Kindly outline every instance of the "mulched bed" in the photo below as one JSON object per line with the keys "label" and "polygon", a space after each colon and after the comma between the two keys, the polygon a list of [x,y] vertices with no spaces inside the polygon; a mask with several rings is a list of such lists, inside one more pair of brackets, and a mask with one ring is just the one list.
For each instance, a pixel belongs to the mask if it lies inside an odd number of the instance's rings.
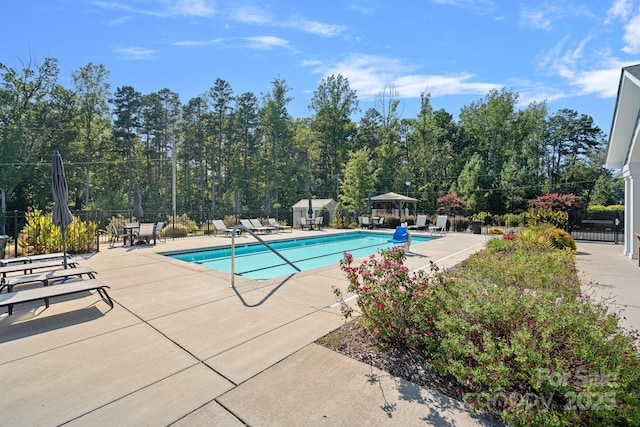
{"label": "mulched bed", "polygon": [[397,377],[403,378],[417,385],[443,394],[459,400],[461,394],[469,390],[453,378],[444,378],[429,371],[425,366],[427,360],[423,353],[410,349],[405,346],[391,346],[378,341],[357,324],[358,320],[356,319],[346,323],[342,326],[319,339],[317,343],[351,358],[375,367]]}

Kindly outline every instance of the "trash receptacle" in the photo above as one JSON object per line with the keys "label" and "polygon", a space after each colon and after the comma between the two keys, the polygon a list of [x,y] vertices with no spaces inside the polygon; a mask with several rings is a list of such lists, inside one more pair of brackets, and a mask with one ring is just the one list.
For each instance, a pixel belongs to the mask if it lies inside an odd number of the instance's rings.
{"label": "trash receptacle", "polygon": [[481,231],[482,221],[472,221],[473,227],[473,234],[481,234]]}
{"label": "trash receptacle", "polygon": [[8,236],[6,235],[0,235],[0,259],[4,259],[5,257],[5,248],[8,240]]}

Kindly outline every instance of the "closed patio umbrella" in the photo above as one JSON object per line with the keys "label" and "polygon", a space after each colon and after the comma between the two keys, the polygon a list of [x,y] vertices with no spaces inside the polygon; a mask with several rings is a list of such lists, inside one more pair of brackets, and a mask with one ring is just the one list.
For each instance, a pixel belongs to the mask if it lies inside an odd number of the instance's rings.
{"label": "closed patio umbrella", "polygon": [[66,227],[72,222],[73,218],[68,206],[68,187],[62,159],[60,154],[57,150],[53,152],[52,165],[52,190],[54,202],[52,217],[53,224],[61,228],[63,252],[63,265],[66,270],[67,267],[66,240]]}
{"label": "closed patio umbrella", "polygon": [[137,221],[140,223],[143,215],[142,200],[138,181],[135,182],[134,193],[134,203],[133,216],[135,216]]}
{"label": "closed patio umbrella", "polygon": [[307,214],[308,212],[308,217],[310,220],[313,216],[313,212],[312,203],[311,194],[309,197],[309,204]]}

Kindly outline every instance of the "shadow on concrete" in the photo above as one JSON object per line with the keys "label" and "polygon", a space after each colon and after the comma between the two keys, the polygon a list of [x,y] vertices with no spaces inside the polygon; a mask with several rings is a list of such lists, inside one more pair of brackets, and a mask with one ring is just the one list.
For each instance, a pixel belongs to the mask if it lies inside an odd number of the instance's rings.
{"label": "shadow on concrete", "polygon": [[279,289],[288,281],[295,276],[295,273],[288,276],[283,280],[276,286],[266,295],[262,299],[256,303],[251,304],[246,301],[243,296],[238,290],[236,286],[232,287],[237,296],[244,306],[249,308],[254,307],[260,306],[270,298]]}
{"label": "shadow on concrete", "polygon": [[55,330],[95,320],[104,316],[113,309],[110,308],[104,313],[94,305],[103,302],[100,300],[88,307],[68,312],[48,316],[42,315],[47,309],[39,309],[34,312],[30,310],[23,312],[14,312],[15,314],[0,319],[0,343],[7,342],[49,332]]}

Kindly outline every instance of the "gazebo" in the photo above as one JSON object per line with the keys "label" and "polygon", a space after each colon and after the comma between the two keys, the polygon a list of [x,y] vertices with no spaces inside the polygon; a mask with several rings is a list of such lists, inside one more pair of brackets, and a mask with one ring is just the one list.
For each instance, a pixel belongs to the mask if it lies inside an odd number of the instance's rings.
{"label": "gazebo", "polygon": [[[382,195],[373,196],[367,199],[367,210],[372,212],[372,205],[385,206],[391,205],[397,210],[398,216],[402,216],[402,211],[409,206],[413,206],[413,213],[415,214],[417,211],[417,199],[406,196],[392,192],[381,194]],[[371,204],[369,207],[369,200]]]}
{"label": "gazebo", "polygon": [[607,149],[605,168],[619,171],[616,176],[623,178],[625,183],[624,242],[624,255],[633,258],[638,258],[637,242],[634,235],[640,233],[640,64],[622,68],[617,97]]}

